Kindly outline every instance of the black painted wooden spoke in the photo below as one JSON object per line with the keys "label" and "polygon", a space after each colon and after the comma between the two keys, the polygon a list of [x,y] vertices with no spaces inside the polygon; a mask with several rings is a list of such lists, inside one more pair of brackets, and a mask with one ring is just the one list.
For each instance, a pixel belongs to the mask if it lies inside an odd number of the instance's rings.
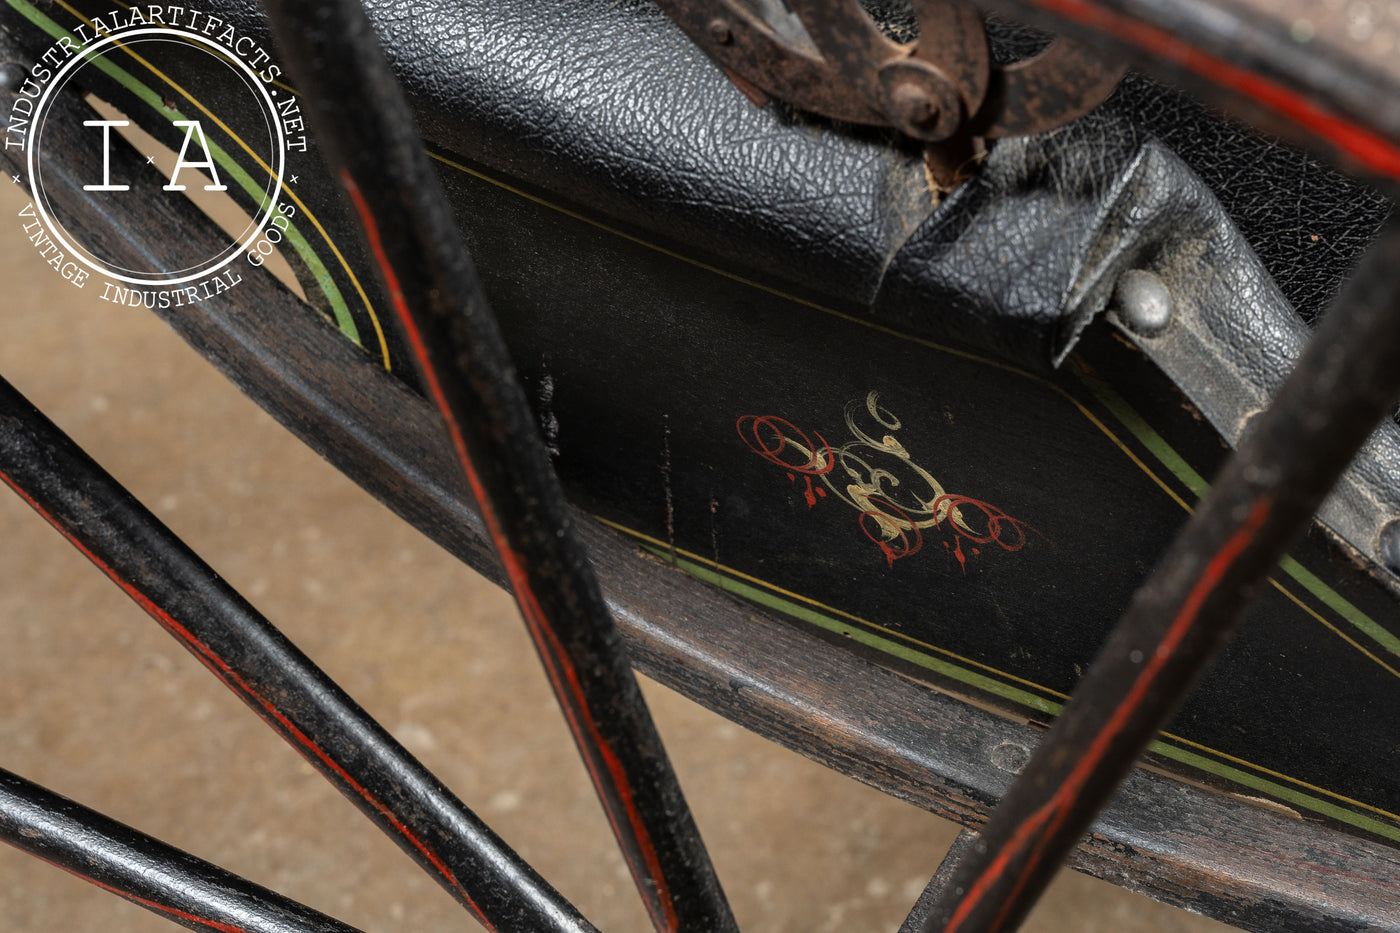
{"label": "black painted wooden spoke", "polygon": [[1325,496],[1400,393],[1400,228],[1393,227],[1373,246],[1269,408],[1254,418],[1250,429],[1200,505],[1142,587],[1062,713],[939,896],[922,929],[958,933],[1013,930],[1134,763],[1229,638],[1264,579],[1308,525]]}
{"label": "black painted wooden spoke", "polygon": [[357,933],[353,928],[120,823],[9,772],[0,769],[0,840],[192,930],[232,933]]}
{"label": "black painted wooden spoke", "polygon": [[977,842],[977,835],[965,827],[957,836],[934,874],[921,893],[900,927],[897,933],[921,933],[931,912],[950,883],[961,861]]}
{"label": "black painted wooden spoke", "polygon": [[496,323],[396,81],[360,7],[353,0],[269,1],[265,3],[291,74],[305,94],[317,139],[347,192],[427,396],[441,414],[527,626],[656,929],[718,933],[735,928],[733,918],[585,554]]}
{"label": "black painted wooden spoke", "polygon": [[1400,68],[1391,47],[1374,40],[1380,36],[1346,4],[1319,4],[1296,0],[1235,0],[1219,15],[1210,15],[1207,6],[1192,0],[974,0],[981,7],[1084,39],[1106,52],[1125,52],[1139,68],[1191,89],[1221,107],[1344,168],[1385,183],[1393,195],[1400,180],[1400,109],[1393,105],[1400,82]]}
{"label": "black painted wooden spoke", "polygon": [[420,866],[490,929],[587,933],[594,928],[346,694],[126,490],[4,380],[0,378],[0,477],[106,574],[407,852]]}

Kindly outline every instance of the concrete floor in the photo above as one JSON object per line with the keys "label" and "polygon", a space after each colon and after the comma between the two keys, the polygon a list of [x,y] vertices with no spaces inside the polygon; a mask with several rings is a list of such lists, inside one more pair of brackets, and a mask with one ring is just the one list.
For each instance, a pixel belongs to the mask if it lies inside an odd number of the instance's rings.
{"label": "concrete floor", "polygon": [[[6,285],[0,370],[185,538],[606,932],[645,931],[647,923],[510,600],[398,520],[292,439],[148,314],[103,303],[51,274],[20,234],[21,189],[6,184],[0,192],[0,251]],[[0,765],[368,931],[471,929],[471,919],[258,720],[14,495],[0,494]],[[647,694],[744,931],[895,930],[954,836],[956,828],[769,744],[663,689],[647,683]],[[0,846],[0,932],[165,930],[166,922],[10,848]],[[1224,927],[1067,872],[1027,925],[1028,930],[1202,931]]]}

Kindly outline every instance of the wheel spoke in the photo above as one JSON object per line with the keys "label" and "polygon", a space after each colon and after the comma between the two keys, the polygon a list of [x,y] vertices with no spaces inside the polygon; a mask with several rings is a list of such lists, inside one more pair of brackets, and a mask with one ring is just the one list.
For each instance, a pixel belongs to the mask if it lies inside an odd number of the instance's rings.
{"label": "wheel spoke", "polygon": [[201,559],[7,382],[0,378],[0,480],[9,485],[299,752],[489,929],[589,933],[594,928],[376,722]]}
{"label": "wheel spoke", "polygon": [[135,830],[9,772],[0,769],[0,839],[31,854],[183,926],[208,933],[357,933],[353,928]]}
{"label": "wheel spoke", "polygon": [[621,640],[570,518],[536,423],[438,181],[428,161],[403,96],[362,10],[351,0],[299,3],[270,0],[265,4],[291,74],[304,93],[318,141],[347,192],[427,396],[442,417],[536,648],[656,929],[720,933],[735,929],[732,915],[635,678]]}
{"label": "wheel spoke", "polygon": [[1140,589],[1087,674],[931,910],[922,930],[966,933],[1014,929],[1134,763],[1227,641],[1268,573],[1304,531],[1322,500],[1400,393],[1400,284],[1393,273],[1400,261],[1400,229],[1392,228],[1376,243],[1326,318],[1271,406],[1253,419],[1250,429],[1201,504]]}
{"label": "wheel spoke", "polygon": [[[1256,124],[1260,128],[1328,158],[1346,170],[1362,172],[1387,183],[1392,194],[1400,176],[1400,60],[1389,46],[1371,42],[1367,26],[1354,35],[1351,6],[1307,3],[1302,0],[1244,0],[1210,15],[1198,0],[976,0],[979,5],[1084,38],[1098,46],[1111,45],[1132,56],[1135,64],[1172,82],[1185,82],[1193,91]],[[1379,12],[1375,15],[1394,19],[1394,12]]]}

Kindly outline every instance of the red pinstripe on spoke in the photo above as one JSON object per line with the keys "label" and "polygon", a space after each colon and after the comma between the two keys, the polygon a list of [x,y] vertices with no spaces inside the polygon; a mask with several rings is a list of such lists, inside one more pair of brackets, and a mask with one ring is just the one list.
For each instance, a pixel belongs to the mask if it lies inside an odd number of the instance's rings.
{"label": "red pinstripe on spoke", "polygon": [[190,921],[223,933],[248,933],[247,929],[187,912],[175,907],[143,898],[105,883],[38,854],[24,850],[40,860],[111,893],[144,907],[177,918]]}
{"label": "red pinstripe on spoke", "polygon": [[[605,780],[588,753],[582,756],[594,785],[600,789],[611,785],[619,799],[658,896],[663,917],[651,916],[655,925],[672,932],[678,929],[679,921],[654,843],[638,811],[622,762],[604,738],[590,712],[579,677],[538,603],[519,555],[512,549],[479,477],[431,361],[426,345],[411,315],[399,281],[386,255],[377,222],[349,170],[342,169],[339,176],[358,214],[372,254],[384,277],[391,303],[403,327],[408,344],[417,359],[428,392],[446,424],[455,451],[516,596],[530,634],[545,662],[545,671],[557,696],[566,699],[561,704],[570,728],[581,747],[598,749],[612,780]],[[616,837],[624,837],[610,807],[603,808]],[[631,859],[627,861],[635,881],[642,886]],[[645,898],[649,912],[654,910]]]}
{"label": "red pinstripe on spoke", "polygon": [[1207,563],[1157,649],[1153,652],[1124,698],[1065,781],[1047,803],[1022,823],[984,872],[972,884],[967,895],[947,924],[944,933],[954,933],[993,886],[1002,879],[1014,858],[1030,844],[1036,843],[1001,914],[993,922],[992,930],[1000,929],[1017,897],[1042,859],[1046,844],[1067,818],[1085,783],[1142,704],[1153,684],[1190,630],[1203,606],[1235,561],[1254,539],[1272,510],[1273,497],[1263,496],[1256,501],[1243,524]]}
{"label": "red pinstripe on spoke", "polygon": [[378,798],[359,783],[336,761],[231,667],[214,651],[135,586],[127,581],[72,534],[54,517],[4,473],[0,471],[0,478],[164,628],[187,646],[201,663],[234,690],[245,698],[258,714],[331,771],[355,793],[369,804],[440,873],[461,896],[475,917],[493,933],[495,929],[446,863]]}
{"label": "red pinstripe on spoke", "polygon": [[1283,85],[1189,45],[1167,31],[1103,8],[1088,0],[1030,0],[1036,5],[1056,15],[1115,37],[1165,60],[1178,64],[1218,85],[1241,93],[1305,128],[1317,133],[1373,171],[1400,180],[1400,147],[1384,136],[1330,111]]}

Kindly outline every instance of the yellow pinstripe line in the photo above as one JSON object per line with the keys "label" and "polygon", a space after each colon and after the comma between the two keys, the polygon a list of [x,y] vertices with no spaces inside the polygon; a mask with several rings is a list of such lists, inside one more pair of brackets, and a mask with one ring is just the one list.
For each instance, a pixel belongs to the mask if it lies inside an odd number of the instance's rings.
{"label": "yellow pinstripe line", "polygon": [[[746,278],[657,245],[542,198],[434,152],[428,152],[433,159],[505,191],[682,262],[764,292],[898,339],[915,343],[1027,378],[1062,396],[1119,448],[1131,461],[1189,515],[1193,508],[1140,458],[1117,435],[1074,396],[1048,380],[1014,366],[894,330],[877,323],[849,315]],[[675,551],[702,565],[709,565],[776,593],[845,618],[908,643],[919,646],[1060,699],[1068,699],[1067,695],[884,627],[677,547]],[[1164,731],[1161,736],[1337,800],[1354,805],[1400,822],[1400,816],[1329,790],[1252,763]],[[1272,577],[1268,581],[1293,602],[1357,650],[1399,678],[1400,674],[1330,623]],[[672,545],[605,519],[597,518],[600,523],[669,551]]]}
{"label": "yellow pinstripe line", "polygon": [[[350,279],[366,308],[377,336],[385,369],[392,369],[386,341],[379,319],[365,291],[348,263],[317,218],[291,189],[284,186],[284,190],[321,235]],[[248,154],[268,175],[272,175],[272,170],[243,139],[236,134],[218,117],[180,85],[119,41],[114,44],[177,92],[218,126]],[[54,0],[57,4],[88,26],[93,28],[93,23],[65,0]]]}
{"label": "yellow pinstripe line", "polygon": [[[681,548],[674,548],[675,552],[684,556],[698,564],[714,567],[733,577],[744,580],[796,601],[804,603],[828,613],[844,617],[863,626],[916,646],[930,650],[968,665],[976,667],[1044,693],[1063,699],[1069,699],[1066,695],[1025,679],[869,621],[855,615],[794,592]],[[672,550],[670,545],[646,534],[595,515],[595,519],[604,525],[665,550]]]}
{"label": "yellow pinstripe line", "polygon": [[[728,279],[894,338],[918,344],[1026,378],[1060,395],[1106,436],[1123,454],[1189,515],[1194,509],[1136,454],[1104,423],[1068,391],[1038,375],[1004,363],[898,331],[880,324],[835,310],[730,272],[657,245],[542,198],[434,152],[428,152],[432,158],[446,165],[515,195],[667,256]],[[1302,602],[1296,595],[1271,578],[1272,585],[1347,643],[1398,678],[1400,673],[1381,660]],[[773,589],[778,589],[763,581],[754,580]],[[806,600],[796,594],[787,593],[792,597]],[[862,624],[878,627],[861,619]],[[1014,676],[998,671],[1003,677]],[[697,557],[698,562],[705,563],[705,559]],[[824,607],[838,613],[833,607]]]}
{"label": "yellow pinstripe line", "polygon": [[544,199],[432,151],[428,154],[439,162],[508,192],[609,233],[690,265],[775,296],[895,338],[916,343],[949,354],[1024,377],[1057,393],[1075,407],[1168,495],[1190,513],[1190,506],[1125,445],[1111,430],[1070,393],[1042,377],[1016,367],[919,337],[908,335],[868,320],[846,314],[659,246]]}
{"label": "yellow pinstripe line", "polygon": [[1379,658],[1366,648],[1326,620],[1321,615],[1275,579],[1270,577],[1268,582],[1308,614],[1354,648],[1396,677],[1400,679],[1400,672]]}
{"label": "yellow pinstripe line", "polygon": [[[1068,700],[1069,695],[997,669],[868,621],[860,617],[791,591],[684,549],[675,548],[675,552],[699,564],[716,568],[732,576],[793,600],[850,620],[868,628],[992,673],[1057,699]],[[1399,822],[1400,816],[1380,808],[1259,765],[1166,731],[1159,733],[1160,737],[1202,751],[1219,758],[1342,802],[1350,804]],[[606,526],[663,550],[671,550],[671,545],[644,533],[595,515],[594,519]]]}
{"label": "yellow pinstripe line", "polygon": [[[1191,506],[1154,472],[1124,442],[1070,393],[1040,376],[1000,362],[911,335],[824,306],[667,249],[550,202],[434,152],[428,152],[433,159],[511,193],[649,249],[736,282],[875,331],[1022,376],[1058,393],[1115,444],[1129,459],[1187,513],[1193,512]],[[846,618],[872,630],[994,674],[1056,698],[1068,699],[1068,695],[872,622],[667,543],[614,522],[595,516],[599,522],[627,535],[686,556],[697,563],[711,565],[732,576],[832,614]],[[1164,731],[1161,737],[1400,822],[1398,815]],[[318,220],[289,188],[285,190],[316,228],[352,280],[374,324],[387,370],[390,366],[387,347],[378,317],[353,271]],[[173,88],[220,127],[269,175],[272,171],[244,141],[181,86],[131,50],[117,43],[126,53]],[[1400,679],[1400,673],[1333,625],[1276,580],[1269,577],[1270,584],[1309,615],[1369,659]],[[54,1],[90,27],[93,23],[63,0]]]}
{"label": "yellow pinstripe line", "polygon": [[1342,802],[1350,804],[1399,822],[1400,816],[1377,807],[1256,764],[1250,762],[1190,740],[1163,731],[1160,735],[1179,743],[1208,753],[1223,760],[1248,768]]}

